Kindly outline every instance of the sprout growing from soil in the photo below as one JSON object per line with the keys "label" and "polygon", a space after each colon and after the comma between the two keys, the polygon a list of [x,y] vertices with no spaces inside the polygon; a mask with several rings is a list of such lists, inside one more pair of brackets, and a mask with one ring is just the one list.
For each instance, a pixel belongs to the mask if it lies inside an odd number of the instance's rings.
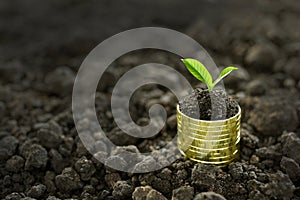
{"label": "sprout growing from soil", "polygon": [[190,73],[196,78],[207,85],[208,89],[208,90],[210,93],[213,89],[219,82],[233,71],[238,69],[238,68],[230,66],[226,68],[219,74],[218,78],[214,81],[212,81],[212,76],[203,64],[197,60],[189,58],[185,59],[181,59],[184,64]]}

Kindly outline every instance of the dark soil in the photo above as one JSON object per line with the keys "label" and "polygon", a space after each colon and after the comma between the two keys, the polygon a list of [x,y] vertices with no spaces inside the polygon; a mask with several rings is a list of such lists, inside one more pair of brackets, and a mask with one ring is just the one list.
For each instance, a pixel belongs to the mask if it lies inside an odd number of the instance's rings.
{"label": "dark soil", "polygon": [[[85,1],[81,0],[69,1],[11,0],[0,2],[0,199],[11,200],[43,200],[78,199],[91,200],[148,199],[199,200],[203,199],[264,200],[272,199],[295,200],[300,199],[300,63],[300,0],[255,0],[251,1],[229,0],[192,0],[188,1],[174,0]],[[79,138],[73,121],[71,96],[73,82],[78,69],[85,56],[97,45],[108,37],[121,31],[142,26],[155,26],[171,28],[185,33],[197,40],[210,54],[218,66],[238,65],[239,69],[226,78],[224,82],[228,96],[233,96],[241,107],[242,111],[240,159],[221,169],[196,163],[182,157],[170,165],[154,172],[142,174],[133,174],[112,170],[96,160],[86,149]],[[192,77],[182,64],[179,58],[162,51],[138,51],[119,58],[108,70],[96,95],[96,108],[99,121],[106,134],[119,146],[134,152],[151,152],[162,147],[176,135],[176,107],[178,100],[170,91],[157,85],[148,85],[136,91],[131,103],[131,115],[138,125],[146,125],[149,121],[148,111],[152,104],[162,104],[167,112],[167,123],[161,132],[153,138],[137,139],[122,132],[115,124],[110,108],[110,97],[116,80],[131,68],[143,63],[157,62],[173,67],[184,75],[194,88],[198,88],[199,81]],[[139,162],[135,167],[143,167],[159,164],[156,160],[146,159]],[[99,157],[109,148],[100,140],[96,147]],[[107,162],[119,162],[124,165],[131,161],[113,155]],[[226,116],[230,116],[236,112],[228,106]],[[82,126],[94,127],[88,120],[83,120]],[[100,133],[92,133],[95,137]]]}
{"label": "dark soil", "polygon": [[[193,91],[193,94],[192,94],[179,101],[179,110],[188,116],[196,119],[207,120],[212,120],[212,110],[216,111],[213,120],[218,120],[230,118],[234,116],[238,113],[238,103],[231,98],[229,98],[224,90],[217,89],[212,91],[211,93],[207,90],[202,89],[198,88]],[[212,107],[212,97],[213,99],[214,110]],[[198,109],[194,107],[198,105]]]}

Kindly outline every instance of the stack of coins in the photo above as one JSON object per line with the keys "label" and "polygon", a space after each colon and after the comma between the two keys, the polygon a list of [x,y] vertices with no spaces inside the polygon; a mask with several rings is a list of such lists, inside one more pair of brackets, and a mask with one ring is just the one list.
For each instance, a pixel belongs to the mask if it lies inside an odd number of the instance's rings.
{"label": "stack of coins", "polygon": [[239,155],[240,132],[241,112],[240,106],[238,113],[233,117],[223,120],[211,121],[195,119],[188,116],[184,114],[180,111],[179,106],[177,106],[177,119],[178,141],[178,147],[180,152],[186,157],[192,160],[203,163],[208,164],[213,164],[219,166],[224,166],[236,159]]}

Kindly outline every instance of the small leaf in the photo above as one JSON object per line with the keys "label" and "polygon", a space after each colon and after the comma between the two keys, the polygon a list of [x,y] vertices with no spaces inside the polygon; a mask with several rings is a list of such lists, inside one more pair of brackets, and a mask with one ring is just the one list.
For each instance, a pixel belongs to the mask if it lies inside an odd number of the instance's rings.
{"label": "small leaf", "polygon": [[212,86],[212,78],[209,72],[202,63],[194,59],[188,58],[186,59],[182,59],[182,61],[187,68],[191,74],[199,80],[205,83],[206,83],[209,88]]}
{"label": "small leaf", "polygon": [[213,86],[215,86],[217,84],[228,75],[233,71],[238,69],[238,68],[230,66],[226,68],[220,73],[220,74],[218,78],[214,81]]}

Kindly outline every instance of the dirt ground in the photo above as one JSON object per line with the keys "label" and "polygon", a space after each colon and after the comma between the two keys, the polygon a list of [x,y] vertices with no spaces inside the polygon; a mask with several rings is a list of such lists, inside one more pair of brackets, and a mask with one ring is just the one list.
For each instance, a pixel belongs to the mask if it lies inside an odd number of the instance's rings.
{"label": "dirt ground", "polygon": [[[269,0],[251,1],[191,0],[187,2],[178,0],[150,1],[107,1],[59,0],[49,1],[27,0],[0,1],[0,198],[8,200],[55,199],[169,199],[177,200],[199,199],[300,199],[300,57],[300,2],[296,0]],[[71,101],[73,82],[80,65],[84,58],[95,46],[108,37],[125,30],[145,26],[154,26],[170,28],[187,34],[199,42],[210,54],[219,67],[231,65],[238,66],[239,70],[231,74],[224,82],[228,94],[237,100],[242,109],[241,154],[240,159],[221,169],[215,167],[198,164],[184,158],[178,160],[169,166],[154,172],[142,174],[133,174],[112,170],[98,161],[85,149],[78,136],[72,116]],[[157,85],[152,85],[138,89],[132,98],[130,110],[133,119],[140,125],[149,122],[147,109],[156,102],[165,106],[168,116],[167,122],[163,131],[153,138],[139,139],[126,135],[116,127],[110,109],[110,96],[113,88],[119,77],[128,70],[141,63],[156,62],[174,66],[197,88],[199,82],[189,74],[176,56],[166,52],[153,50],[144,50],[130,53],[119,58],[108,70],[96,95],[96,108],[99,120],[108,137],[116,144],[137,152],[148,152],[163,146],[176,135],[176,105],[178,101],[168,89]],[[151,165],[150,160],[140,160],[143,165]],[[104,151],[107,147],[103,143],[98,152]],[[125,166],[127,161],[123,160]]]}

